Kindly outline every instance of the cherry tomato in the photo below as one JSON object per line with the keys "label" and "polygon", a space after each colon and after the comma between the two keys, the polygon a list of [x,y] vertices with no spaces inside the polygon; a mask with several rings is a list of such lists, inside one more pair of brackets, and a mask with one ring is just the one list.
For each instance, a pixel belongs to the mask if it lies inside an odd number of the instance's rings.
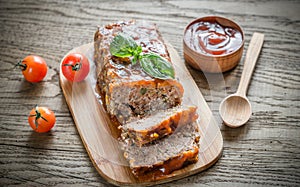
{"label": "cherry tomato", "polygon": [[31,110],[29,115],[28,120],[29,124],[33,130],[37,132],[42,133],[50,131],[51,127],[52,129],[54,125],[56,121],[56,120],[54,112],[49,109],[46,107],[39,107],[37,106]]}
{"label": "cherry tomato", "polygon": [[79,82],[85,79],[89,72],[90,68],[88,59],[82,54],[78,53],[73,53],[68,55],[64,58],[64,59],[61,66],[63,75],[64,75],[67,80],[74,82]]}
{"label": "cherry tomato", "polygon": [[48,68],[46,63],[44,59],[38,56],[34,55],[30,55],[26,57],[15,66],[17,66],[21,68],[22,72],[23,75],[26,80],[30,82],[40,82],[46,76]]}

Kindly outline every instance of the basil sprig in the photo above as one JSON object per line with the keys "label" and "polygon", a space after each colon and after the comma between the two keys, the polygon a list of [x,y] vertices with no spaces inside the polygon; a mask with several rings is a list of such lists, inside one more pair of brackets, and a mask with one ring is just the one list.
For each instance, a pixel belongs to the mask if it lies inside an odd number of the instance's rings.
{"label": "basil sprig", "polygon": [[126,57],[130,57],[133,56],[134,58],[132,62],[135,65],[139,57],[139,55],[142,51],[142,47],[137,45],[137,43],[129,36],[123,33],[121,33],[114,37],[114,38],[110,45],[110,50],[111,54],[117,57],[122,57],[122,58]]}
{"label": "basil sprig", "polygon": [[120,57],[131,57],[133,56],[132,64],[134,65],[139,61],[142,69],[145,72],[149,75],[155,78],[162,79],[173,79],[175,78],[175,74],[174,69],[170,62],[169,62],[164,58],[154,53],[141,54],[142,52],[142,47],[137,44],[132,38],[124,33],[118,33],[120,34],[116,35],[110,45],[110,51],[113,56]]}
{"label": "basil sprig", "polygon": [[158,55],[153,53],[148,53],[150,54],[144,54],[140,59],[140,63],[143,70],[148,74],[156,78],[163,79],[175,78],[175,73],[173,68],[170,62],[169,62],[164,58]]}

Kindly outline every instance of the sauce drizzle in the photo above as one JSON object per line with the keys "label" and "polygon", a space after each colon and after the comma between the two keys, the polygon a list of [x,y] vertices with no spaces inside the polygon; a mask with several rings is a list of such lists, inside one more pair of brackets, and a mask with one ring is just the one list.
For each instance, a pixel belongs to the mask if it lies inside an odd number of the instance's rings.
{"label": "sauce drizzle", "polygon": [[223,26],[216,22],[201,21],[193,24],[188,27],[185,34],[184,38],[186,42],[193,50],[201,52],[206,54],[217,55],[221,55],[230,53],[238,49],[242,44],[243,39],[240,31],[231,27],[227,27]]}

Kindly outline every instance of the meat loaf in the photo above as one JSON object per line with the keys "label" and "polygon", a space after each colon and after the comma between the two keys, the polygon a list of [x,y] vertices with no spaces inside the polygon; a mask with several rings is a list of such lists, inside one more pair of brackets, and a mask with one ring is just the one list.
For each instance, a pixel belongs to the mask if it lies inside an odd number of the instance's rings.
{"label": "meat loaf", "polygon": [[122,124],[126,123],[132,117],[142,117],[158,110],[168,109],[181,104],[183,93],[183,87],[176,79],[164,80],[156,79],[146,74],[141,68],[139,64],[132,65],[131,61],[132,59],[128,57],[124,58],[119,58],[111,55],[109,48],[111,42],[118,33],[123,32],[132,37],[138,44],[142,46],[143,53],[147,53],[152,52],[160,55],[165,58],[171,63],[170,57],[165,45],[157,28],[156,25],[143,22],[137,24],[133,21],[121,22],[100,27],[95,34],[94,40],[95,42],[95,59],[97,67],[98,86],[103,97],[103,101],[109,114]]}
{"label": "meat loaf", "polygon": [[155,114],[123,125],[122,128],[123,133],[122,134],[122,138],[125,139],[128,137],[131,138],[134,143],[142,147],[142,145],[171,134],[175,131],[177,127],[185,125],[194,122],[198,117],[197,112],[196,114],[197,107],[193,106],[180,106],[161,111],[159,111]]}
{"label": "meat loaf", "polygon": [[199,135],[197,125],[196,123],[191,123],[183,127],[179,128],[171,135],[167,137],[146,145],[140,147],[132,142],[132,139],[128,138],[124,143],[123,147],[124,151],[124,157],[129,161],[129,165],[133,172],[136,177],[139,177],[151,174],[152,175],[164,175],[169,174],[174,171],[180,169],[189,164],[197,162],[198,158],[199,146]]}

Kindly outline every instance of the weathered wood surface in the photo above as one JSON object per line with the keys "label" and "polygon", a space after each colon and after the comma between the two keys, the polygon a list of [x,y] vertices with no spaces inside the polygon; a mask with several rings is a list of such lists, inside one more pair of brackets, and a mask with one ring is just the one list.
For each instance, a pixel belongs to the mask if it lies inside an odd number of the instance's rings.
{"label": "weathered wood surface", "polygon": [[[299,96],[300,84],[300,26],[300,1],[260,1],[246,0],[241,2],[233,1],[143,1],[139,0],[119,1],[103,1],[90,0],[74,2],[32,0],[24,1],[11,1],[0,1],[0,49],[1,61],[0,72],[0,186],[31,186],[54,185],[69,186],[73,185],[110,186],[97,172],[91,162],[81,141],[59,85],[59,62],[66,53],[75,47],[92,41],[96,26],[124,19],[143,19],[157,23],[164,38],[172,44],[181,55],[182,53],[182,37],[185,26],[195,18],[208,15],[218,15],[233,19],[243,27],[246,37],[245,50],[254,31],[265,33],[265,42],[248,91],[248,97],[252,104],[253,114],[249,122],[241,128],[233,129],[219,123],[224,140],[223,156],[214,166],[203,172],[184,179],[161,185],[162,186],[197,186],[201,184],[208,186],[239,186],[243,185],[282,186],[300,186],[300,100]],[[235,92],[241,75],[244,55],[241,62],[234,70],[224,73],[224,82],[221,75],[207,75],[188,67],[198,86],[219,121],[218,109],[220,101],[227,95]],[[36,54],[42,56],[49,64],[49,71],[44,81],[37,84],[30,84],[23,79],[21,74],[13,65],[28,54]],[[57,124],[50,133],[42,134],[34,133],[27,124],[27,116],[30,110],[36,104],[50,107],[57,115]]]}

